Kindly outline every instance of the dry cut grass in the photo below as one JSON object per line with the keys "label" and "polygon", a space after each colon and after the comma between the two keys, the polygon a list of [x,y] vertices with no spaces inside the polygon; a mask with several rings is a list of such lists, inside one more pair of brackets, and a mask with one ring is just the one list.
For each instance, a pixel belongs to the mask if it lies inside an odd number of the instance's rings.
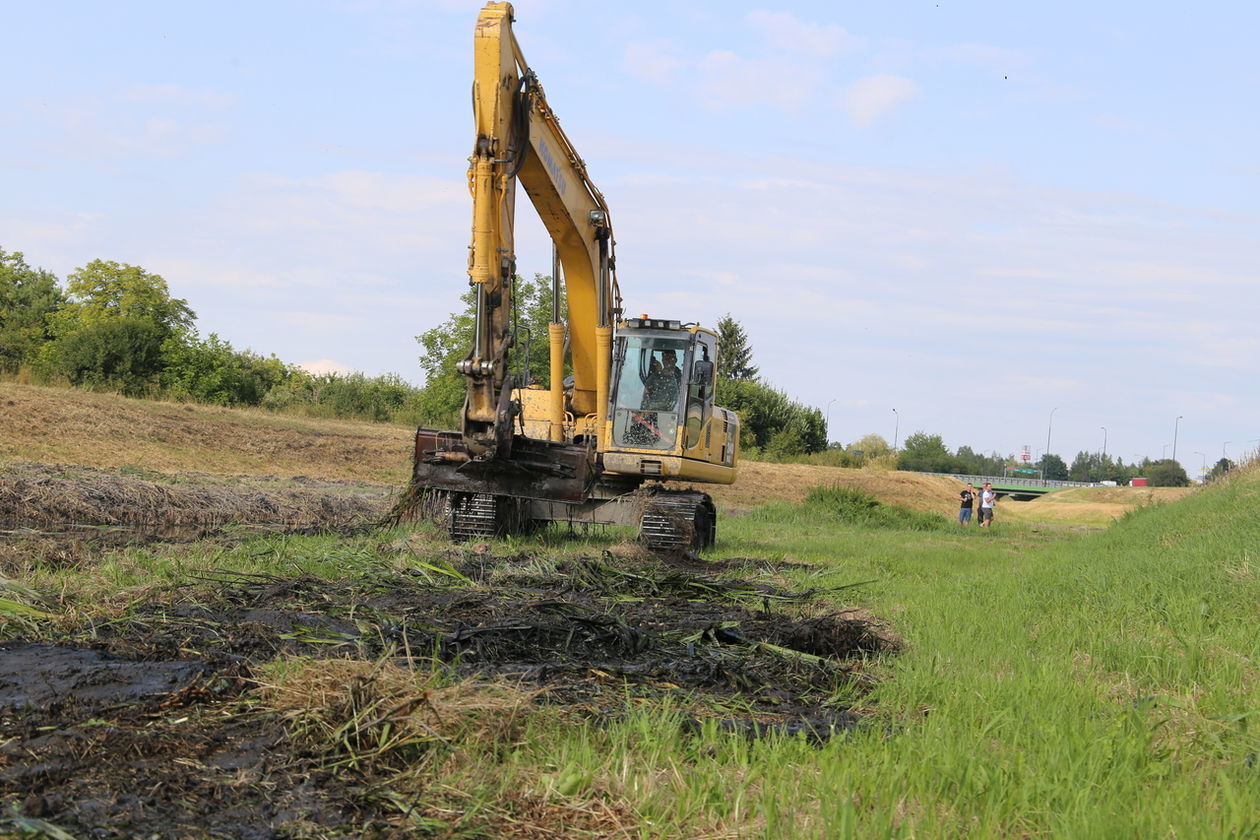
{"label": "dry cut grass", "polygon": [[354,480],[401,485],[407,480],[413,431],[405,427],[344,421],[295,419],[266,412],[130,399],[114,395],[0,382],[0,459],[86,466],[108,469],[136,466],[165,473],[200,472],[221,475],[307,476],[324,479]]}
{"label": "dry cut grass", "polygon": [[701,489],[713,496],[719,506],[746,508],[777,501],[801,502],[814,486],[831,485],[861,489],[885,504],[895,504],[915,510],[952,516],[956,515],[958,494],[962,486],[960,482],[946,477],[907,472],[870,469],[857,469],[801,464],[778,464],[744,460],[739,464],[739,477],[735,484],[727,486],[705,485]]}
{"label": "dry cut grass", "polygon": [[1069,523],[1107,526],[1134,508],[1178,500],[1191,492],[1195,492],[1195,488],[1116,487],[1088,487],[1059,490],[1028,502],[1000,502],[999,507],[1000,515],[1023,522],[1052,523]]}
{"label": "dry cut grass", "polygon": [[317,753],[325,770],[341,773],[351,770],[378,791],[378,804],[395,810],[398,828],[411,826],[430,836],[480,836],[510,837],[528,840],[559,837],[628,838],[640,836],[637,815],[631,805],[603,795],[585,795],[577,788],[593,781],[543,773],[540,768],[512,764],[511,752],[527,738],[528,718],[539,714],[531,693],[507,684],[467,680],[447,683],[435,674],[381,661],[330,660],[284,663],[259,684],[264,704],[286,717],[291,736]]}
{"label": "dry cut grass", "polygon": [[[7,460],[76,465],[106,469],[138,467],[163,473],[198,472],[221,476],[304,476],[329,480],[361,481],[403,486],[410,468],[412,428],[392,425],[279,416],[262,411],[128,399],[114,395],[0,382],[0,464]],[[800,502],[813,486],[826,485],[859,488],[883,502],[954,518],[961,483],[946,477],[896,471],[743,461],[735,485],[700,485],[721,507],[740,509],[777,501]],[[1032,502],[1002,501],[998,515],[1015,521],[1108,524],[1133,507],[1180,498],[1185,488],[1099,488],[1061,490]]]}

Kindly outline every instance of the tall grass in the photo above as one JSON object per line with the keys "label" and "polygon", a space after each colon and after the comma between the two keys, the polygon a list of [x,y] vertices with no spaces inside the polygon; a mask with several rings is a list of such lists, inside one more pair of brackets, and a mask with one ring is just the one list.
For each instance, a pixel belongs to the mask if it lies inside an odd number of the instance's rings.
{"label": "tall grass", "polygon": [[791,740],[748,744],[716,735],[686,738],[668,720],[649,714],[603,730],[556,731],[526,749],[529,761],[561,761],[582,766],[585,777],[636,802],[651,836],[695,836],[726,831],[757,837],[1260,837],[1260,656],[1259,472],[1172,504],[1140,510],[1100,535],[1048,535],[1000,524],[977,540],[977,531],[899,531],[838,516],[818,519],[818,507],[849,510],[853,501],[822,492],[793,518],[749,516],[727,522],[725,552],[788,558],[815,566],[811,583],[878,579],[859,592],[862,605],[891,620],[908,641],[905,652],[872,665],[885,679],[869,700],[868,728],[817,750]]}

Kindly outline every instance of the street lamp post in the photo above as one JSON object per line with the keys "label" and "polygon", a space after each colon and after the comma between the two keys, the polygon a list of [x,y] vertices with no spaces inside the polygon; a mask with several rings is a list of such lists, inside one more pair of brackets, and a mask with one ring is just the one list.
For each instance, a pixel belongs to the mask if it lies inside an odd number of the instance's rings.
{"label": "street lamp post", "polygon": [[1174,430],[1174,436],[1172,456],[1172,460],[1176,462],[1176,455],[1179,421],[1184,418],[1180,415],[1176,418]]}
{"label": "street lamp post", "polygon": [[1047,433],[1047,441],[1045,451],[1047,457],[1050,453],[1050,446],[1053,415],[1057,410],[1057,406],[1050,412]]}
{"label": "street lamp post", "polygon": [[894,450],[894,454],[898,451],[899,435],[899,416],[897,409],[893,408],[892,410],[895,416]]}
{"label": "street lamp post", "polygon": [[1100,426],[1101,429],[1104,433],[1104,435],[1101,459],[1104,463],[1106,460],[1107,442],[1107,428],[1104,426]]}
{"label": "street lamp post", "polygon": [[831,405],[839,398],[833,398],[827,403],[826,412],[826,433],[828,440],[828,448],[830,448],[830,442],[831,436],[830,432],[829,417]]}

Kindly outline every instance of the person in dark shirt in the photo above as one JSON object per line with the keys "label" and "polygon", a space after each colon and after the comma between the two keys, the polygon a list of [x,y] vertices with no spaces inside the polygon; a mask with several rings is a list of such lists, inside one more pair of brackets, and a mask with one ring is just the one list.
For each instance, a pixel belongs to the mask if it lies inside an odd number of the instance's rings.
{"label": "person in dark shirt", "polygon": [[969,525],[972,520],[972,516],[975,499],[975,489],[973,485],[969,483],[965,489],[960,492],[960,508],[958,520],[963,525]]}
{"label": "person in dark shirt", "polygon": [[665,349],[662,354],[660,368],[654,368],[647,378],[642,408],[646,410],[677,411],[681,382],[681,371],[677,364],[677,356],[674,349]]}

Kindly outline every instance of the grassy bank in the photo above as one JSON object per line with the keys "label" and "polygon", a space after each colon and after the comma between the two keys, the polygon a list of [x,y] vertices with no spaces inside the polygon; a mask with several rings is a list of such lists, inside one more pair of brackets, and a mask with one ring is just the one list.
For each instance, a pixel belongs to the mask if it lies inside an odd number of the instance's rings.
{"label": "grassy bank", "polygon": [[1255,515],[1260,473],[1255,472],[1172,505],[1141,509],[1100,535],[1045,535],[1025,526],[999,525],[989,532],[916,532],[844,525],[806,508],[777,505],[727,524],[724,552],[792,560],[814,568],[790,573],[813,586],[875,580],[859,590],[865,607],[891,620],[907,642],[905,651],[872,665],[886,679],[868,699],[870,727],[817,750],[795,742],[750,745],[718,739],[697,744],[649,717],[608,732],[581,731],[533,753],[632,796],[661,837],[703,833],[775,837],[1253,837],[1260,833],[1260,689],[1257,685],[1260,521]]}

